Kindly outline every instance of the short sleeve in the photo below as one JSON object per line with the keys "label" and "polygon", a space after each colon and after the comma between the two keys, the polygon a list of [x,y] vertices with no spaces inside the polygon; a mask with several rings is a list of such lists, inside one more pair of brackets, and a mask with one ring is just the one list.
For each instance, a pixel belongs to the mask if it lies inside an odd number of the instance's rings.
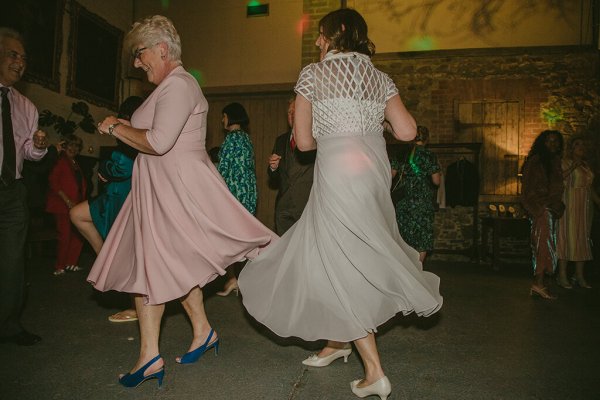
{"label": "short sleeve", "polygon": [[305,98],[310,102],[313,103],[314,85],[313,87],[314,78],[313,64],[311,64],[302,69],[297,83],[294,89],[296,93],[301,95]]}
{"label": "short sleeve", "polygon": [[420,152],[421,169],[425,175],[431,175],[440,172],[440,167],[438,162],[437,157],[434,153],[426,149]]}
{"label": "short sleeve", "polygon": [[387,75],[385,75],[385,80],[386,90],[385,101],[387,102],[389,99],[398,94],[398,90],[392,79]]}

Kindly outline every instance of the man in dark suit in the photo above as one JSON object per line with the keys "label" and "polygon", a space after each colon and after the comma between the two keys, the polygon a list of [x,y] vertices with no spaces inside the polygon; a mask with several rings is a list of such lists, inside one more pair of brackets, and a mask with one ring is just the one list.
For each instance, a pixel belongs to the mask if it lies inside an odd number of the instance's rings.
{"label": "man in dark suit", "polygon": [[294,121],[295,100],[291,98],[288,110],[288,119],[289,131],[277,137],[269,162],[268,172],[270,187],[278,189],[275,210],[275,230],[278,235],[283,235],[300,217],[308,200],[312,185],[314,164],[317,151],[300,152],[296,147],[293,138],[292,129]]}
{"label": "man in dark suit", "polygon": [[18,33],[11,29],[0,27],[0,76],[1,112],[2,118],[0,126],[1,137],[0,158],[1,171],[0,176],[0,343],[10,342],[20,345],[32,345],[40,341],[40,337],[25,330],[19,322],[24,300],[24,248],[29,220],[26,189],[22,181],[22,170],[24,158],[33,161],[41,160],[47,152],[47,141],[45,133],[38,130],[38,113],[33,103],[12,86],[22,78],[27,61],[22,38]]}

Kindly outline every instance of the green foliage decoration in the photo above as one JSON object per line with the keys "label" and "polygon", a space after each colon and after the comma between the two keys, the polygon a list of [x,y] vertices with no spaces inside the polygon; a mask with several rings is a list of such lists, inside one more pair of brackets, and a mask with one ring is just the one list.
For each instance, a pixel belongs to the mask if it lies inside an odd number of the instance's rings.
{"label": "green foliage decoration", "polygon": [[562,110],[555,107],[542,107],[541,112],[541,117],[550,127],[554,127],[558,122],[564,121],[564,115]]}
{"label": "green foliage decoration", "polygon": [[[73,133],[79,128],[88,133],[93,134],[96,130],[96,125],[94,119],[89,112],[89,106],[84,102],[74,102],[71,107],[71,112],[67,118],[57,115],[46,109],[41,112],[39,119],[39,126],[52,126],[62,137]],[[83,117],[78,123],[70,119],[74,114]]]}

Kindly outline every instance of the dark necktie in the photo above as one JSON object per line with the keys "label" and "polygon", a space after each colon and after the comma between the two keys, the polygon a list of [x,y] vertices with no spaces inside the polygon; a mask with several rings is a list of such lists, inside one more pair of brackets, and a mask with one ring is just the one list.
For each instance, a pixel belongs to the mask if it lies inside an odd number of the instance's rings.
{"label": "dark necktie", "polygon": [[16,178],[16,153],[12,122],[10,102],[7,96],[9,89],[5,87],[0,87],[2,103],[2,119],[3,151],[3,156],[1,178],[4,184],[7,185],[11,184]]}

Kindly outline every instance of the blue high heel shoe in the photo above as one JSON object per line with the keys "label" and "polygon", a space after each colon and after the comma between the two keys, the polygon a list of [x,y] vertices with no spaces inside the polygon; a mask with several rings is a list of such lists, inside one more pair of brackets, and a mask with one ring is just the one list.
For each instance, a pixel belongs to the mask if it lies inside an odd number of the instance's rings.
{"label": "blue high heel shoe", "polygon": [[194,350],[189,352],[182,356],[178,363],[183,364],[190,364],[195,362],[205,353],[212,348],[216,349],[215,350],[215,356],[218,355],[219,341],[218,337],[214,342],[210,343],[210,341],[213,335],[214,331],[212,328],[204,344]]}
{"label": "blue high heel shoe", "polygon": [[126,387],[136,387],[140,385],[147,380],[154,379],[154,378],[158,379],[158,386],[161,387],[164,375],[164,366],[158,371],[154,373],[147,376],[144,376],[145,371],[154,363],[161,358],[160,354],[158,355],[132,374],[128,373],[122,376],[119,380],[120,384]]}

